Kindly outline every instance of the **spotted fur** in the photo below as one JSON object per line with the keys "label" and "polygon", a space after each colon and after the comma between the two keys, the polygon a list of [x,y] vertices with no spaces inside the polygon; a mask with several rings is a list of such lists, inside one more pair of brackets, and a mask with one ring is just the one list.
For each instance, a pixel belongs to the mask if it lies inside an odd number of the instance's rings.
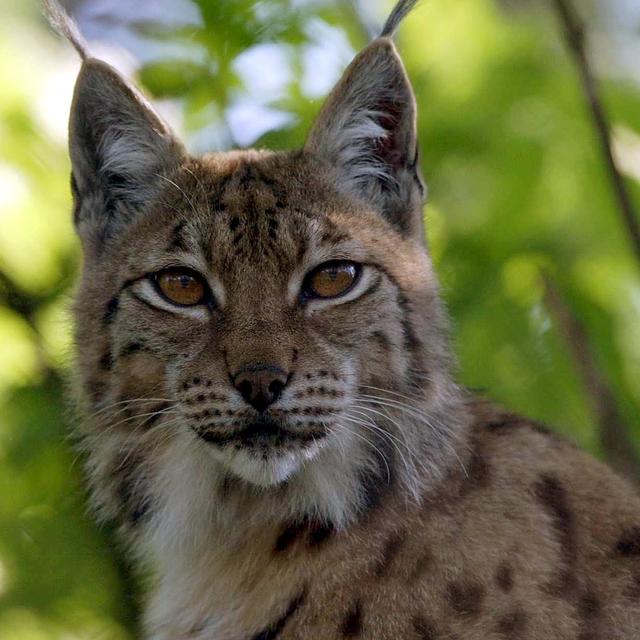
{"label": "spotted fur", "polygon": [[[625,639],[640,638],[640,503],[636,492],[610,471],[540,426],[474,399],[453,382],[447,324],[422,229],[423,186],[418,171],[414,97],[390,37],[414,2],[401,0],[380,37],[359,54],[326,103],[302,151],[276,153],[249,151],[191,157],[140,95],[110,67],[90,57],[76,30],[56,8],[54,22],[84,53],[69,127],[75,223],[84,248],[84,265],[75,305],[79,402],[87,414],[80,434],[97,515],[118,523],[133,552],[153,578],[144,616],[145,637],[156,640],[374,640]],[[363,265],[359,280],[339,299],[314,300],[303,293],[307,276],[318,264],[346,259]],[[159,295],[154,274],[178,264],[200,273],[211,294],[195,307],[178,307]],[[244,382],[252,374],[261,394],[257,402]]]}

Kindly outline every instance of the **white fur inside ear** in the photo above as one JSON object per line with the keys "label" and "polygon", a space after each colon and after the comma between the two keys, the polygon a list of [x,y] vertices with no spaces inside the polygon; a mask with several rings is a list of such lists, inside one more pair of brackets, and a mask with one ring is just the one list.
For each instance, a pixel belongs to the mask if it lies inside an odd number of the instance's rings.
{"label": "white fur inside ear", "polygon": [[329,153],[333,155],[342,169],[340,179],[344,186],[357,190],[362,189],[371,178],[394,186],[397,182],[396,178],[389,169],[388,165],[382,162],[372,151],[378,142],[388,137],[390,133],[379,124],[379,120],[387,115],[382,112],[369,109],[364,109],[351,114],[339,128],[340,132],[328,146]]}
{"label": "white fur inside ear", "polygon": [[130,123],[116,123],[109,128],[102,139],[98,149],[102,162],[100,169],[101,174],[121,176],[124,180],[112,188],[120,196],[132,202],[145,202],[155,189],[163,166],[163,159],[170,150],[170,143],[155,131],[145,129]]}
{"label": "white fur inside ear", "polygon": [[138,175],[148,173],[157,163],[155,156],[157,149],[150,141],[141,136],[135,127],[128,128],[123,126],[119,130],[111,131],[103,138],[100,148],[103,158],[102,170],[109,173]]}
{"label": "white fur inside ear", "polygon": [[423,192],[417,165],[416,105],[412,89],[401,61],[391,41],[381,37],[372,43],[355,58],[326,102],[309,135],[305,149],[328,162],[335,171],[335,181],[340,190],[365,201],[402,232],[423,236],[421,212]]}

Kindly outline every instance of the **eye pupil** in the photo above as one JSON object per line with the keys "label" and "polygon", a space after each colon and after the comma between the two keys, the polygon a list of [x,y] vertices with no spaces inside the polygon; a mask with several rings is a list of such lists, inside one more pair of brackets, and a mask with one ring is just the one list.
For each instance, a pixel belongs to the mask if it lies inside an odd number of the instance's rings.
{"label": "eye pupil", "polygon": [[197,274],[180,269],[170,269],[159,273],[156,277],[157,286],[160,292],[169,302],[183,306],[194,306],[203,303],[207,293],[207,288],[202,277]]}
{"label": "eye pupil", "polygon": [[354,285],[358,278],[360,271],[360,267],[354,263],[348,262],[336,262],[320,266],[308,276],[307,284],[305,288],[305,294],[309,297],[319,299],[327,299],[339,297],[347,293]]}

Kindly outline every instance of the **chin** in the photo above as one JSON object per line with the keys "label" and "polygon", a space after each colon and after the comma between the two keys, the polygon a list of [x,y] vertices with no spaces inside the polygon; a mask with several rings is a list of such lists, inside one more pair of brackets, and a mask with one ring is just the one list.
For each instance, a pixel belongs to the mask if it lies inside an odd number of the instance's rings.
{"label": "chin", "polygon": [[254,449],[250,447],[229,450],[225,449],[216,452],[216,457],[229,472],[248,483],[261,488],[275,487],[290,480],[301,472],[304,466],[315,458],[323,447],[319,441],[309,446],[301,446],[293,450],[282,451],[277,448],[269,449]]}

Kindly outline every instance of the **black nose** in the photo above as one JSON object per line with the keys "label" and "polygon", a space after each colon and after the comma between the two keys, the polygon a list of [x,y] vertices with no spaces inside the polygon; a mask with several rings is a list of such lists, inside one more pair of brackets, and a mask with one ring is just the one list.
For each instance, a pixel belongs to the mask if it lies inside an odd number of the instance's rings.
{"label": "black nose", "polygon": [[286,372],[276,366],[255,365],[245,367],[233,377],[233,384],[245,401],[251,405],[259,412],[263,412],[280,397],[288,381]]}

